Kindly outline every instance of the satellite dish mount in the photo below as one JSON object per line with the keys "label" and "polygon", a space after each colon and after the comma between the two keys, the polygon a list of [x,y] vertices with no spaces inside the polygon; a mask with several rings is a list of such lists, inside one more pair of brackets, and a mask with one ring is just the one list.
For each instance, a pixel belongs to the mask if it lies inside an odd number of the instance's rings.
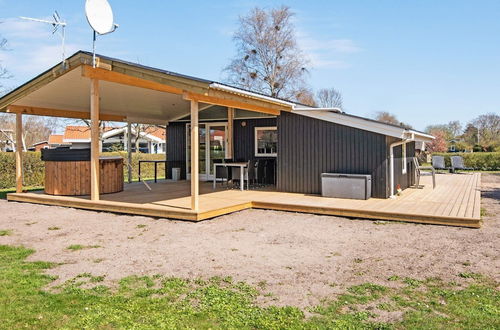
{"label": "satellite dish mount", "polygon": [[103,35],[111,33],[115,31],[118,25],[114,23],[113,14],[111,7],[107,0],[86,0],[85,6],[85,10],[88,23],[92,27],[93,31],[93,56],[92,60],[94,69],[96,66],[96,61],[95,50],[97,35]]}

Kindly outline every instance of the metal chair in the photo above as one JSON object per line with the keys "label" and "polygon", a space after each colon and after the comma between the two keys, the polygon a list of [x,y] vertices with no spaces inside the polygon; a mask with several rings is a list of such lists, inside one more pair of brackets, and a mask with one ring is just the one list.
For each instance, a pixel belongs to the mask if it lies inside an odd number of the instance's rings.
{"label": "metal chair", "polygon": [[473,170],[473,168],[465,167],[463,158],[460,156],[451,156],[451,168],[454,173],[457,171],[455,170]]}
{"label": "metal chair", "polygon": [[[420,185],[420,177],[423,175],[432,175],[433,186],[433,190],[436,186],[435,173],[436,172],[434,167],[432,166],[420,166],[417,157],[413,157],[413,163],[415,168],[416,178],[416,188],[421,189],[424,187]],[[431,170],[431,173],[427,172],[423,172],[420,170]]]}

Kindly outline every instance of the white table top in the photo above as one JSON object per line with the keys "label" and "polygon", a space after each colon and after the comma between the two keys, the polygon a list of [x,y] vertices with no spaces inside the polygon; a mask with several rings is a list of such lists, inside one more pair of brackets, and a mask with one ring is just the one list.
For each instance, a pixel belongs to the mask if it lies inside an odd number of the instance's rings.
{"label": "white table top", "polygon": [[246,162],[234,162],[230,163],[214,163],[214,166],[231,166],[235,167],[248,166],[248,163]]}

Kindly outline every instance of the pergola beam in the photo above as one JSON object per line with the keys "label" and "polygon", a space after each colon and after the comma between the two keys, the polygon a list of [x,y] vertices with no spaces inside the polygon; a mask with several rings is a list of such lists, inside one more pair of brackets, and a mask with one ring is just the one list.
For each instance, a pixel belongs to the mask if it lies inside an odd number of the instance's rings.
{"label": "pergola beam", "polygon": [[115,83],[121,84],[148,89],[182,95],[183,91],[184,90],[157,82],[132,76],[125,74],[99,68],[93,68],[87,65],[82,65],[82,76],[88,78],[102,80]]}
{"label": "pergola beam", "polygon": [[227,112],[227,131],[226,158],[232,159],[233,157],[233,136],[234,112],[234,108],[232,108],[228,107]]}
{"label": "pergola beam", "polygon": [[195,211],[199,211],[199,127],[198,118],[199,106],[198,102],[193,100],[191,103],[191,209]]}
{"label": "pergola beam", "polygon": [[[56,117],[70,118],[79,119],[90,119],[91,116],[89,112],[70,110],[37,107],[18,105],[11,105],[7,107],[7,112],[10,113],[33,115]],[[99,114],[99,120],[108,121],[112,121],[121,122],[126,120],[126,116],[105,114]]]}
{"label": "pergola beam", "polygon": [[195,101],[210,104],[223,106],[264,113],[274,115],[279,115],[281,110],[280,108],[275,105],[263,105],[255,100],[240,100],[232,96],[226,95],[223,97],[219,92],[214,92],[217,96],[213,96],[197,94],[185,92],[183,96],[185,100]]}
{"label": "pergola beam", "polygon": [[91,158],[90,162],[91,178],[91,201],[98,201],[99,199],[100,181],[99,183],[100,175],[99,157],[100,145],[99,122],[99,80],[95,79],[91,79],[90,82],[91,86],[90,91],[90,99],[91,109],[90,113],[91,125]]}
{"label": "pergola beam", "polygon": [[23,142],[22,136],[23,134],[22,115],[21,113],[16,113],[16,151],[15,155],[16,163],[16,192],[21,193],[23,189],[23,162],[22,160],[23,156],[22,152],[23,152]]}

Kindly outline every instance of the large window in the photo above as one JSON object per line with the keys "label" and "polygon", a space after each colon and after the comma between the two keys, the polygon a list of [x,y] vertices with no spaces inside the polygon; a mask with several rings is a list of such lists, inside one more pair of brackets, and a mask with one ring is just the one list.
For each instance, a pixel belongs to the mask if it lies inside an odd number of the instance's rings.
{"label": "large window", "polygon": [[277,131],[277,127],[255,127],[255,156],[268,156],[277,157],[277,138],[278,140]]}

